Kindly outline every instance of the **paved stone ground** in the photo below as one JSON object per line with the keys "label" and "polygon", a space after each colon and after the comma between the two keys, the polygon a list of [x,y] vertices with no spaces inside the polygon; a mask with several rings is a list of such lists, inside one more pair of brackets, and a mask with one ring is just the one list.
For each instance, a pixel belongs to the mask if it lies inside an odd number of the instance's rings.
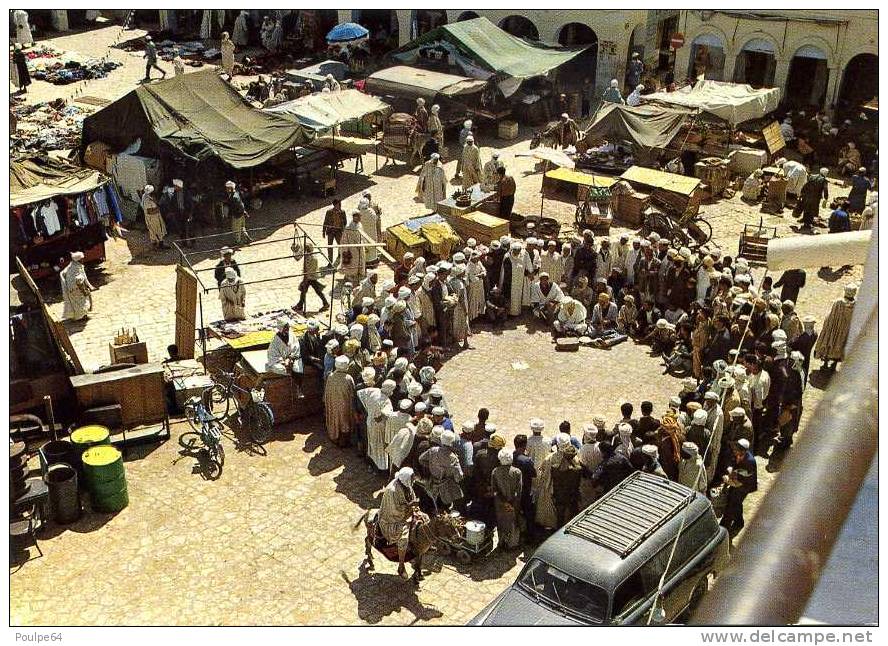
{"label": "paved stone ground", "polygon": [[[114,517],[91,513],[66,530],[50,527],[41,543],[45,556],[28,562],[11,576],[11,621],[13,625],[172,624],[464,624],[514,578],[526,558],[496,554],[465,567],[433,555],[427,564],[434,572],[418,591],[397,579],[393,565],[378,558],[376,574],[363,569],[362,529],[353,529],[366,509],[375,507],[383,482],[352,454],[331,446],[317,420],[282,427],[263,456],[239,450],[233,434],[225,440],[227,455],[224,473],[218,481],[204,481],[193,455],[184,455],[176,439],[188,427],[180,423],[173,428],[173,441],[130,456],[126,464],[131,506]],[[484,405],[509,439],[526,430],[529,417],[542,416],[550,434],[564,418],[578,428],[599,413],[616,422],[622,401],[652,400],[658,413],[680,385],[639,347],[627,342],[607,352],[585,348],[574,354],[555,353],[548,336],[525,319],[498,333],[480,328],[471,340],[473,348],[450,359],[439,374],[457,422],[471,417]],[[107,342],[118,327],[137,327],[153,361],[161,358],[174,330],[175,252],[152,253],[143,232],[131,231],[124,240],[108,242],[108,261],[89,275],[97,287],[94,313],[87,322],[68,325],[72,340],[86,368],[107,363]],[[346,209],[355,207],[361,188],[370,187],[384,210],[384,227],[425,212],[413,199],[416,178],[402,167],[386,166],[369,177],[340,172],[338,188]],[[237,257],[243,261],[288,254],[293,219],[312,226],[321,223],[326,204],[314,198],[287,201],[271,197],[255,215],[252,226],[270,226],[263,239],[281,239],[279,244],[242,249]],[[485,159],[495,147],[518,179],[517,213],[539,213],[540,174],[533,172],[531,160],[514,156],[527,148],[526,131],[517,142],[505,143],[482,131],[480,141]],[[724,251],[734,256],[742,224],[760,219],[757,211],[734,198],[703,208]],[[797,309],[823,318],[845,282],[861,279],[860,266],[845,275],[811,272]],[[298,278],[249,287],[247,309],[257,311],[295,302]],[[91,85],[88,93],[116,99],[142,74],[140,59],[132,57],[124,68]],[[90,54],[114,28],[55,39],[59,45]],[[244,267],[247,281],[299,272],[290,260]],[[748,515],[752,515],[780,465],[760,459],[760,489],[747,502]],[[805,397],[806,419],[819,401],[825,382],[816,371]],[[764,224],[778,227],[780,236],[792,235],[790,217],[765,216]],[[569,223],[572,207],[549,201],[546,213]],[[204,297],[207,322],[221,316],[217,298],[213,292]],[[197,268],[211,268],[217,259],[214,252],[195,255]],[[53,96],[53,87],[35,82],[31,98]],[[50,294],[55,313],[62,313],[57,294]],[[363,161],[366,169],[376,168],[371,157]],[[319,305],[312,293],[309,308]]]}

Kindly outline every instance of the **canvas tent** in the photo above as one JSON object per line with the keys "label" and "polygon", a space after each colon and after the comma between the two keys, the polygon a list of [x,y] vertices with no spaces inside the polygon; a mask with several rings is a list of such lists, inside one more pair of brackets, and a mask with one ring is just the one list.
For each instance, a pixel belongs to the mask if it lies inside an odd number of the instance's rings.
{"label": "canvas tent", "polygon": [[158,157],[163,153],[179,154],[198,162],[214,158],[235,169],[258,166],[278,154],[307,140],[305,130],[293,120],[254,108],[212,68],[155,83],[142,85],[84,120],[82,142],[84,148],[93,141],[102,141],[115,150],[121,150],[141,138],[140,155]]}
{"label": "canvas tent", "polygon": [[421,97],[429,101],[433,100],[438,94],[451,98],[480,92],[486,85],[486,81],[406,66],[394,66],[374,73],[368,77],[364,86],[366,91],[381,95],[389,95],[412,99]]}
{"label": "canvas tent", "polygon": [[353,89],[336,92],[317,93],[282,103],[265,109],[264,111],[276,115],[294,118],[302,126],[315,130],[326,130],[348,121],[362,118],[367,115],[387,111],[390,107],[378,98]]}
{"label": "canvas tent", "polygon": [[748,85],[708,80],[700,80],[693,86],[688,86],[672,92],[657,92],[643,97],[646,102],[654,102],[665,105],[697,109],[710,113],[728,122],[732,127],[745,121],[762,118],[777,108],[781,95],[779,88],[769,88],[755,89]]}
{"label": "canvas tent", "polygon": [[345,63],[335,60],[326,60],[304,68],[287,70],[285,74],[289,81],[298,83],[302,83],[307,80],[311,80],[315,87],[322,87],[326,79],[326,74],[331,74],[337,81],[341,81],[345,79],[348,73],[348,67]]}
{"label": "canvas tent", "polygon": [[586,131],[586,136],[595,139],[606,139],[612,142],[616,140],[628,140],[646,149],[658,149],[666,147],[674,138],[688,118],[692,117],[697,111],[692,109],[651,105],[645,105],[633,107],[614,103],[605,103]]}
{"label": "canvas tent", "polygon": [[97,170],[78,167],[61,160],[43,156],[19,159],[11,161],[9,173],[10,207],[38,202],[62,195],[76,195],[99,188],[108,182],[108,178]]}
{"label": "canvas tent", "polygon": [[[421,47],[434,45],[444,47],[454,63],[460,66],[470,76],[486,79],[495,75],[507,97],[516,91],[522,80],[543,75],[569,61],[586,49],[586,47],[568,48],[529,41],[512,35],[496,26],[486,18],[482,17],[444,25],[428,32],[399,49],[394,55],[396,59],[406,62],[416,62]],[[504,83],[508,79],[512,81]]]}

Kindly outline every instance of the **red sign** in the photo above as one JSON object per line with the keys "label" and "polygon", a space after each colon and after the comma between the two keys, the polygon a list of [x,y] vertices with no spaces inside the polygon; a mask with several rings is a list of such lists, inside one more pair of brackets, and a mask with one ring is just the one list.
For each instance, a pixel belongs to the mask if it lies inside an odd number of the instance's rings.
{"label": "red sign", "polygon": [[675,33],[670,40],[670,44],[673,49],[678,49],[682,47],[685,43],[685,39],[683,33]]}

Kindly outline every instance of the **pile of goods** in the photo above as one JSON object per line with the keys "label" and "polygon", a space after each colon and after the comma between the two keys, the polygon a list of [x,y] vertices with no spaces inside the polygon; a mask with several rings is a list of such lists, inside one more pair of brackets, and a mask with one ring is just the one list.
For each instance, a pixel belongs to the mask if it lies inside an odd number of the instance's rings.
{"label": "pile of goods", "polygon": [[69,105],[61,98],[48,102],[28,104],[14,98],[11,104],[11,114],[17,125],[10,134],[11,149],[22,151],[27,150],[39,150],[43,151],[72,149],[79,147],[83,120],[88,114],[86,110],[74,105]]}
{"label": "pile of goods", "polygon": [[64,85],[81,81],[106,77],[112,71],[122,64],[117,62],[95,59],[87,59],[73,52],[64,52],[44,46],[26,52],[31,79],[44,81],[57,85]]}
{"label": "pile of goods", "polygon": [[577,154],[574,161],[576,169],[589,169],[603,174],[618,175],[636,163],[630,148],[619,145],[607,143],[600,146],[590,148],[583,152]]}

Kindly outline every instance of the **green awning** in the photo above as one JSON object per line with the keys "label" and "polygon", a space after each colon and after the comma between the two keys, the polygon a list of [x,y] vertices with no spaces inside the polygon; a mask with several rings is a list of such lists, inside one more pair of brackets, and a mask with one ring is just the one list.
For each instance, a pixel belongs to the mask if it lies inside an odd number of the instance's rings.
{"label": "green awning", "polygon": [[93,190],[107,183],[108,178],[99,171],[74,165],[62,160],[51,158],[45,155],[36,155],[29,157],[10,161],[9,179],[10,205],[12,207],[38,202],[62,195],[75,195]]}
{"label": "green awning", "polygon": [[162,145],[170,146],[180,153],[198,161],[216,157],[233,168],[249,168],[263,163],[279,153],[308,140],[303,127],[291,119],[259,110],[251,105],[212,68],[157,83],[143,85],[84,120],[82,146],[99,140],[117,150],[123,149],[137,139],[142,139],[141,154],[157,155]]}
{"label": "green awning", "polygon": [[486,18],[482,17],[444,25],[428,32],[399,49],[395,54],[395,58],[409,58],[411,52],[421,46],[443,41],[451,44],[464,56],[470,59],[474,64],[495,75],[523,79],[543,75],[569,61],[588,47],[570,48],[548,45],[519,38],[501,29]]}
{"label": "green awning", "polygon": [[605,139],[610,141],[629,140],[640,146],[650,149],[665,148],[674,138],[687,118],[695,114],[694,110],[677,107],[661,107],[650,105],[645,105],[634,107],[613,103],[605,103],[595,116],[594,120],[587,129],[585,136],[595,139]]}

